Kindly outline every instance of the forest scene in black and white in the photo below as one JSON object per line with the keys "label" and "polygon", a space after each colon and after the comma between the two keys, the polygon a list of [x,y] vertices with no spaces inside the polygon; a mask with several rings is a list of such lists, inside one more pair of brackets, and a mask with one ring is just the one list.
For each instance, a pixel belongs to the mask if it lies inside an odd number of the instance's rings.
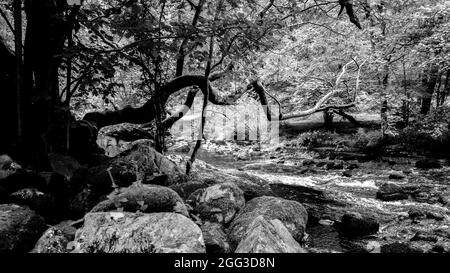
{"label": "forest scene in black and white", "polygon": [[35,0],[0,0],[0,253],[389,253],[450,253],[450,0]]}

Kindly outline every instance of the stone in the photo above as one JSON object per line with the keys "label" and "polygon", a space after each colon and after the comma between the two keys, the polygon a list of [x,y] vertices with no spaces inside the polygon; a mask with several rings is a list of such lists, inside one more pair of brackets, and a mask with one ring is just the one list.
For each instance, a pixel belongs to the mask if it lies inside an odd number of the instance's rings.
{"label": "stone", "polygon": [[443,214],[431,211],[427,211],[426,213],[426,217],[430,219],[435,219],[433,220],[441,221],[445,219],[445,216]]}
{"label": "stone", "polygon": [[73,241],[75,237],[76,232],[76,228],[71,225],[71,221],[67,221],[59,224],[55,226],[50,227],[39,239],[31,253],[68,253],[72,250],[69,245],[69,242]]}
{"label": "stone", "polygon": [[310,166],[315,164],[316,162],[314,160],[310,159],[305,159],[302,164],[304,165],[302,166]]}
{"label": "stone", "polygon": [[413,195],[414,200],[418,202],[423,202],[423,203],[428,201],[430,197],[430,194],[428,192],[420,191],[422,192],[418,192]]}
{"label": "stone", "polygon": [[419,249],[412,247],[410,244],[402,242],[398,242],[394,243],[386,244],[381,246],[380,251],[382,253],[423,253],[423,251]]}
{"label": "stone", "polygon": [[235,253],[307,253],[294,238],[289,231],[279,219],[273,219],[267,220],[262,216],[258,216],[251,222],[245,235],[238,245],[236,249]]}
{"label": "stone", "polygon": [[264,196],[255,198],[248,202],[244,208],[231,223],[228,232],[231,243],[237,245],[245,235],[254,219],[259,216],[263,216],[267,220],[277,219],[281,221],[289,231],[295,240],[300,241],[302,240],[308,219],[308,214],[305,208],[298,202],[277,197],[269,196]]}
{"label": "stone", "polygon": [[136,174],[137,172],[137,180],[142,179],[147,174],[163,174],[167,175],[167,183],[170,185],[185,182],[185,174],[178,165],[167,157],[159,153],[153,148],[151,146],[148,140],[140,140],[133,142],[130,149],[120,154],[120,156],[113,162],[133,162],[134,167],[133,169]]}
{"label": "stone", "polygon": [[406,178],[406,176],[401,173],[393,173],[389,174],[389,179],[396,180],[400,180]]}
{"label": "stone", "polygon": [[321,161],[317,162],[316,166],[320,168],[321,167],[325,166],[327,163],[326,161]]}
{"label": "stone", "polygon": [[438,202],[442,204],[442,205],[446,205],[446,204],[450,203],[449,201],[449,197],[447,197],[443,195],[439,195],[438,200]]}
{"label": "stone", "polygon": [[353,175],[351,170],[347,170],[345,171],[341,174],[345,177],[352,177],[352,175]]}
{"label": "stone", "polygon": [[[189,177],[189,181],[197,181],[209,186],[222,183],[233,183],[239,187],[244,193],[245,200],[248,201],[256,197],[266,195],[272,195],[268,181],[257,176],[239,170],[223,169],[219,169],[201,160],[196,160],[192,167]],[[168,155],[169,158],[180,166],[186,166],[186,162],[190,158],[177,155]],[[183,184],[184,182],[177,184]]]}
{"label": "stone", "polygon": [[172,189],[176,192],[185,200],[194,192],[199,189],[207,188],[208,186],[207,184],[202,182],[196,181],[189,181],[189,182],[178,184],[172,185],[168,187]]}
{"label": "stone", "polygon": [[234,216],[245,206],[245,200],[243,191],[233,183],[221,183],[202,189],[200,189],[193,193],[189,198],[192,202],[195,212],[204,220],[226,224],[230,223]]}
{"label": "stone", "polygon": [[385,183],[380,186],[380,187],[376,194],[376,198],[381,200],[384,201],[394,201],[408,199],[408,195],[404,193],[402,187],[395,184],[389,183]]}
{"label": "stone", "polygon": [[423,160],[418,160],[415,164],[416,167],[420,169],[427,169],[442,168],[442,166],[439,161],[440,160],[434,159],[421,159]]}
{"label": "stone", "polygon": [[358,213],[347,213],[342,216],[341,221],[340,230],[341,228],[342,233],[348,237],[361,237],[378,233],[379,227],[379,223],[372,218],[363,216]]}
{"label": "stone", "polygon": [[142,182],[144,184],[151,184],[163,186],[169,186],[168,175],[164,174],[156,174],[152,175],[145,175],[145,176]]}
{"label": "stone", "polygon": [[46,225],[43,218],[27,207],[20,206],[15,204],[0,204],[0,253],[24,253],[31,250],[41,235],[46,229]]}
{"label": "stone", "polygon": [[73,252],[80,253],[205,253],[205,247],[201,229],[193,222],[189,218],[177,213],[157,213],[145,214],[125,212],[99,212],[95,213],[89,213],[85,216],[84,226],[77,231],[74,242],[75,248]]}
{"label": "stone", "polygon": [[348,165],[347,168],[349,170],[351,170],[359,168],[359,165],[355,163]]}
{"label": "stone", "polygon": [[56,217],[55,213],[57,209],[55,199],[52,195],[40,191],[34,188],[27,188],[19,190],[13,193],[9,196],[9,201],[16,204],[21,205],[27,206],[36,212],[40,215],[47,219],[49,218]]}
{"label": "stone", "polygon": [[140,211],[145,213],[160,212],[174,212],[189,216],[187,209],[180,196],[176,192],[169,188],[156,185],[144,185],[135,183],[131,186],[123,189],[120,193],[111,195],[108,199],[101,202],[94,207],[90,212],[101,212],[121,210],[121,211],[134,212]]}
{"label": "stone", "polygon": [[409,240],[412,241],[424,241],[436,243],[438,241],[438,237],[430,234],[427,234],[422,232],[418,232]]}
{"label": "stone", "polygon": [[226,234],[223,229],[221,225],[217,223],[206,222],[200,226],[203,234],[206,250],[207,253],[231,253],[231,248]]}
{"label": "stone", "polygon": [[342,162],[328,162],[325,166],[326,169],[329,170],[337,170],[344,169],[344,166]]}
{"label": "stone", "polygon": [[424,219],[426,216],[425,212],[417,208],[411,208],[410,210],[409,208],[408,215],[409,217],[414,220],[419,219]]}

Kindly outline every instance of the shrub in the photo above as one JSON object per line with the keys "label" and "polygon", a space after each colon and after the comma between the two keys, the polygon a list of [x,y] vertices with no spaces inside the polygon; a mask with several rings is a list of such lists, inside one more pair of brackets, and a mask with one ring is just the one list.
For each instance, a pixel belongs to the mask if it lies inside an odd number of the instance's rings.
{"label": "shrub", "polygon": [[308,148],[314,148],[326,146],[330,146],[335,144],[337,137],[337,135],[338,134],[323,130],[320,130],[316,131],[311,131],[304,133],[300,134],[297,140],[297,145],[304,146]]}
{"label": "shrub", "polygon": [[400,132],[399,137],[399,142],[404,145],[406,149],[411,151],[441,153],[447,153],[450,149],[450,107],[444,106],[445,107],[440,107],[434,110],[428,115],[424,117],[420,116],[416,117],[409,125]]}

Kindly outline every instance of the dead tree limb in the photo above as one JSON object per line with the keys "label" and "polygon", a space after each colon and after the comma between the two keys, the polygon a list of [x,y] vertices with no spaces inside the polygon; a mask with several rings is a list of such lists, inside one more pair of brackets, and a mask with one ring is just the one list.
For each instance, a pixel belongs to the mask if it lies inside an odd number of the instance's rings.
{"label": "dead tree limb", "polygon": [[[354,59],[353,60],[344,65],[341,72],[338,76],[335,82],[333,89],[322,97],[315,105],[315,106],[307,110],[299,112],[293,114],[283,115],[281,112],[281,106],[279,115],[278,120],[286,120],[301,117],[307,116],[315,113],[320,112],[331,110],[338,110],[339,113],[343,113],[342,110],[350,108],[355,106],[358,90],[359,90],[361,69],[362,65],[367,61],[365,61],[360,64]],[[352,98],[350,103],[345,104],[341,105],[325,105],[328,100],[332,97],[337,94],[339,90],[338,87],[341,82],[342,78],[346,72],[348,67],[354,61],[358,68],[355,91]],[[252,84],[254,90],[258,95],[260,99],[262,106],[266,108],[266,114],[269,121],[271,121],[273,118],[266,96],[266,93],[264,88],[258,81],[254,81]]]}

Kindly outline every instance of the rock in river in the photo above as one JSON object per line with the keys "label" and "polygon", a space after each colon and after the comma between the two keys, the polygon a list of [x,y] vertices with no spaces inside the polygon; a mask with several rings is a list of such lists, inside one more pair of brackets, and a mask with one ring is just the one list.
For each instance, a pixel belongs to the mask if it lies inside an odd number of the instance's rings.
{"label": "rock in river", "polygon": [[89,253],[205,253],[205,247],[201,229],[192,221],[188,218],[178,213],[156,213],[146,214],[123,212],[101,212],[97,213],[90,213],[85,216],[84,226],[77,231],[75,239],[75,248],[74,252]]}
{"label": "rock in river", "polygon": [[280,220],[291,234],[295,240],[300,241],[303,236],[308,219],[308,214],[304,207],[298,202],[270,196],[263,196],[255,198],[248,202],[244,208],[230,224],[229,233],[229,237],[232,243],[237,244],[244,238],[248,231],[251,224],[257,217],[262,216],[268,221],[275,219]]}
{"label": "rock in river", "polygon": [[365,217],[358,213],[348,213],[344,214],[341,220],[341,227],[340,225],[341,230],[346,236],[351,237],[359,237],[378,233],[379,227],[379,223],[373,219],[369,217]]}
{"label": "rock in river", "polygon": [[277,219],[266,220],[263,216],[257,216],[250,224],[247,233],[237,247],[235,253],[307,253],[294,238],[282,222]]}
{"label": "rock in river", "polygon": [[384,183],[384,184],[380,186],[379,190],[376,194],[376,198],[381,200],[384,201],[392,201],[408,199],[408,194],[404,193],[402,187],[392,183]]}
{"label": "rock in river", "polygon": [[121,193],[114,195],[107,200],[101,202],[94,207],[90,212],[102,212],[120,210],[131,212],[135,212],[139,211],[147,213],[156,212],[176,212],[188,216],[188,211],[180,196],[173,190],[166,187],[155,185],[144,185],[136,183],[129,187],[124,189]]}
{"label": "rock in river", "polygon": [[220,183],[204,189],[201,189],[193,193],[189,199],[193,201],[194,208],[201,218],[205,220],[216,222],[224,224],[228,224],[241,209],[245,204],[245,200],[243,191],[233,183]]}
{"label": "rock in river", "polygon": [[220,224],[216,223],[207,222],[200,226],[202,230],[207,253],[230,253],[231,251],[230,245],[227,237]]}

